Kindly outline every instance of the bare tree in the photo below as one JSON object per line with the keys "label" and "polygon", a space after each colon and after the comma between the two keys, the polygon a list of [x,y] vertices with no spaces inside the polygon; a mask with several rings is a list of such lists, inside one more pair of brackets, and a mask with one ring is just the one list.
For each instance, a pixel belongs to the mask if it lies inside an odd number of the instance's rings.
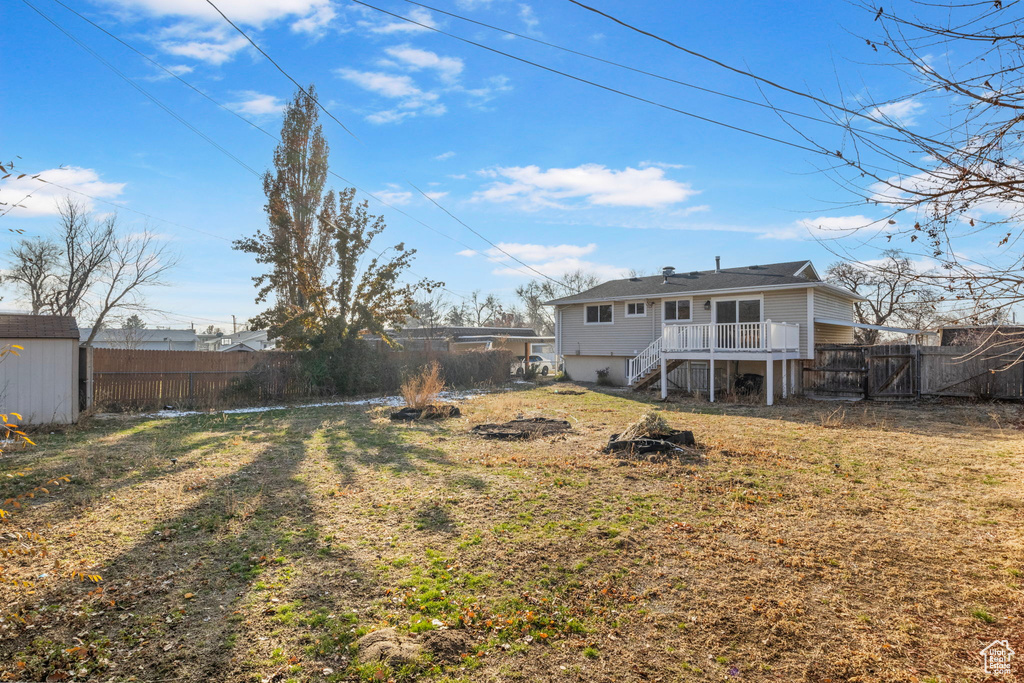
{"label": "bare tree", "polygon": [[[938,303],[940,296],[937,290],[922,283],[921,274],[917,272],[912,261],[897,250],[887,250],[879,263],[866,266],[848,262],[838,262],[829,267],[826,274],[827,280],[866,298],[854,305],[858,323],[880,326],[898,326],[914,329],[928,329],[943,320]],[[880,330],[858,329],[856,333],[858,343],[873,344],[879,342]]]}
{"label": "bare tree", "polygon": [[61,253],[59,247],[50,240],[36,238],[28,240],[22,240],[11,249],[10,266],[5,281],[13,283],[28,296],[32,315],[39,315],[48,305],[48,300],[52,290],[56,267]]}
{"label": "bare tree", "polygon": [[53,240],[22,241],[11,250],[11,280],[29,296],[34,314],[89,316],[93,320],[92,333],[85,343],[89,347],[109,315],[114,311],[141,310],[144,306],[144,289],[161,284],[166,273],[177,264],[178,258],[166,245],[159,243],[150,232],[124,234],[118,229],[116,216],[110,216],[99,222],[94,221],[82,204],[65,197],[58,205],[59,215],[57,237]]}
{"label": "bare tree", "polygon": [[[1024,17],[1019,3],[990,0],[983,2],[945,0],[884,5],[865,0],[860,3],[869,31],[860,31],[869,54],[878,56],[879,68],[907,75],[905,91],[882,99],[858,86],[859,96],[832,103],[811,97],[841,130],[841,139],[790,118],[793,127],[829,161],[822,170],[853,194],[855,202],[885,215],[861,227],[859,238],[869,233],[884,245],[899,245],[904,252],[935,260],[940,267],[918,278],[945,291],[943,297],[967,319],[1005,310],[1024,302],[1024,136]],[[985,249],[969,248],[981,241]]]}
{"label": "bare tree", "polygon": [[600,284],[601,280],[597,275],[579,269],[565,274],[558,283],[550,280],[534,280],[516,289],[516,294],[523,308],[523,316],[527,324],[533,328],[541,335],[550,335],[554,333],[555,322],[552,309],[544,305],[546,301],[579,293]]}

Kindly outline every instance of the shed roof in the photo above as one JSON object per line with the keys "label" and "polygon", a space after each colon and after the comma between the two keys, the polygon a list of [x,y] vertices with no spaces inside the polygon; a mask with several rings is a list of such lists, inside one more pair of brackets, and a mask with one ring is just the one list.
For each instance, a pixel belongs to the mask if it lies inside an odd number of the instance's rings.
{"label": "shed roof", "polygon": [[[151,328],[132,329],[110,328],[104,328],[98,332],[94,342],[124,342],[130,338],[138,342],[196,342],[198,337],[193,329],[173,329]],[[81,341],[87,340],[93,328],[81,328]]]}
{"label": "shed roof", "polygon": [[26,314],[0,314],[0,338],[13,339],[79,339],[79,329],[73,316],[32,315]]}
{"label": "shed roof", "polygon": [[770,289],[783,287],[820,286],[855,299],[860,299],[857,295],[819,280],[812,275],[805,275],[809,260],[702,271],[676,271],[667,277],[663,275],[629,278],[609,281],[580,293],[546,302],[547,305],[556,305],[635,298],[655,298],[677,294],[684,295],[725,291]]}

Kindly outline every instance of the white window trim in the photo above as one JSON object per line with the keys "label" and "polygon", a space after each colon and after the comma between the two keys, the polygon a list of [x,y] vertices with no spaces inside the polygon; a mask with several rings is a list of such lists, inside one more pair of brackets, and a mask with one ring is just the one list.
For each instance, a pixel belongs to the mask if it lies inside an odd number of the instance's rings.
{"label": "white window trim", "polygon": [[[712,304],[711,313],[712,323],[717,325],[717,303],[721,301],[736,301],[738,311],[738,301],[760,300],[759,315],[760,319],[759,322],[763,323],[765,320],[765,303],[763,293],[755,295],[718,297],[714,297],[710,299]],[[734,323],[736,321],[729,321]]]}
{"label": "white window trim", "polygon": [[[601,303],[584,304],[584,325],[610,325],[614,324],[615,313],[614,312],[615,307],[613,302],[607,302]],[[587,322],[587,309],[591,307],[599,307],[601,306],[608,306],[611,308],[612,318],[611,322]]]}
{"label": "white window trim", "polygon": [[[636,301],[626,301],[624,304],[624,317],[629,318],[640,318],[647,317],[647,302],[642,300],[638,300]],[[627,311],[630,304],[637,305],[644,305],[644,312],[637,314],[638,313],[631,314]]]}
{"label": "white window trim", "polygon": [[[661,314],[663,323],[686,323],[693,322],[693,313],[694,303],[692,297],[669,297],[661,300]],[[686,319],[681,319],[677,318],[673,319],[669,319],[665,318],[665,313],[664,304],[669,301],[689,301],[689,317]]]}

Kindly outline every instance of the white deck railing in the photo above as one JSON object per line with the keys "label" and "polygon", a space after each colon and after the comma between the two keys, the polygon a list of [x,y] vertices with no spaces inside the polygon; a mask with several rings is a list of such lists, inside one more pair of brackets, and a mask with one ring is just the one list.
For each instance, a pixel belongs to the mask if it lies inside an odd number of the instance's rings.
{"label": "white deck railing", "polygon": [[799,323],[775,323],[769,320],[757,323],[733,323],[670,325],[664,326],[661,341],[661,351],[668,352],[698,351],[735,352],[799,351]]}
{"label": "white deck railing", "polygon": [[631,386],[638,379],[649,373],[660,364],[661,352],[661,338],[657,339],[638,355],[628,361],[628,382]]}

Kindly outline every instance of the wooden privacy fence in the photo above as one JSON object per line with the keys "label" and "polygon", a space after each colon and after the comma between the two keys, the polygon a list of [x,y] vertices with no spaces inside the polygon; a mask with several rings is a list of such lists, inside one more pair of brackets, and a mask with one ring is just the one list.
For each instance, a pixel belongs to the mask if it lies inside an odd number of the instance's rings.
{"label": "wooden privacy fence", "polygon": [[925,396],[1010,399],[1019,400],[1024,398],[1024,364],[1006,368],[1007,357],[1004,351],[984,350],[969,346],[927,346],[895,344],[871,346],[849,345],[818,345],[815,349],[815,359],[803,367],[805,393],[812,396],[846,398],[864,398],[886,400],[907,400]]}
{"label": "wooden privacy fence", "polygon": [[220,402],[225,392],[235,380],[243,377],[258,364],[269,371],[260,380],[269,396],[286,393],[286,387],[275,385],[287,381],[287,371],[295,361],[296,355],[288,352],[220,352],[133,350],[96,348],[92,352],[92,369],[91,404],[101,408],[145,408],[164,405],[187,406],[211,406]]}

